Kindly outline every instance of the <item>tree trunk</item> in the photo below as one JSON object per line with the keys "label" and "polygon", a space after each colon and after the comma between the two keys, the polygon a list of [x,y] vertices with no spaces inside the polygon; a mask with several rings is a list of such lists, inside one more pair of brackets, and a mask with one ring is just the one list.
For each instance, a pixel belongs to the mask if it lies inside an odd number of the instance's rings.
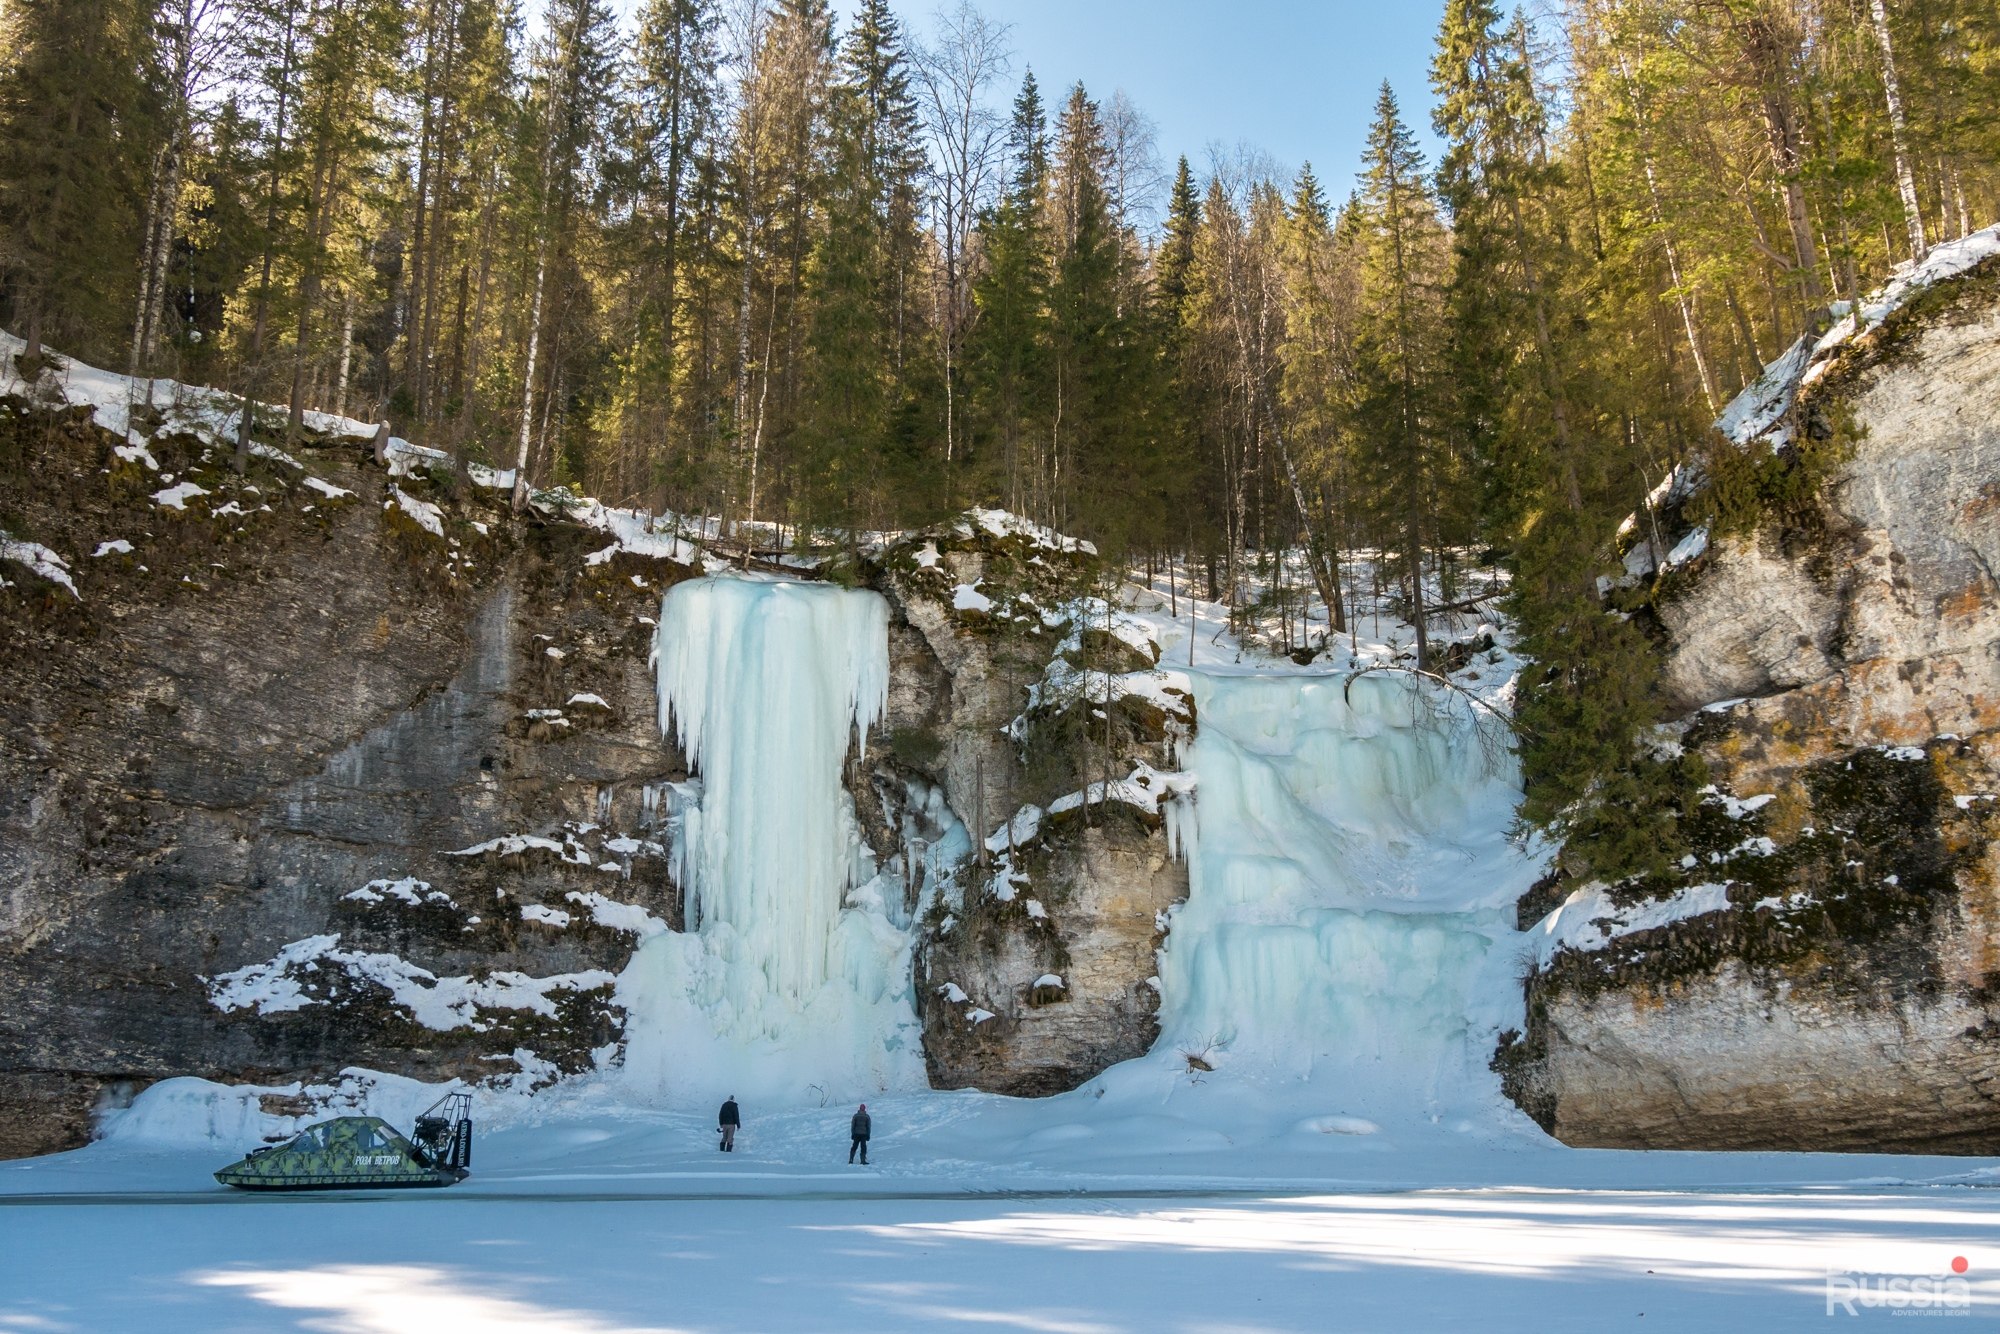
{"label": "tree trunk", "polygon": [[1907,148],[1907,126],[1895,63],[1892,40],[1884,0],[1870,0],[1870,11],[1874,32],[1881,50],[1884,87],[1890,122],[1895,171],[1909,235],[1912,261],[1921,261],[1928,252],[1915,179]]}
{"label": "tree trunk", "polygon": [[534,389],[547,268],[547,241],[545,235],[538,244],[535,282],[532,296],[527,350],[526,355],[512,503],[513,511],[518,514],[526,509],[528,494],[528,463],[533,430]]}

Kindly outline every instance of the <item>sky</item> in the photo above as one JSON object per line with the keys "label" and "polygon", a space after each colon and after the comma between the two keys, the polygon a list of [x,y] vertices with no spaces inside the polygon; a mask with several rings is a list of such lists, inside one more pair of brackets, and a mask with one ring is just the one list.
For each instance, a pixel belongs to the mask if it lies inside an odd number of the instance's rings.
{"label": "sky", "polygon": [[[1032,67],[1052,112],[1078,78],[1101,103],[1119,88],[1157,125],[1159,153],[1167,168],[1184,153],[1200,175],[1214,151],[1249,144],[1269,155],[1287,181],[1303,161],[1311,161],[1333,203],[1343,199],[1354,180],[1380,84],[1387,78],[1434,166],[1438,147],[1430,129],[1429,59],[1444,0],[978,0],[988,17],[1009,25],[1016,54],[1015,85],[1024,67]],[[916,36],[927,37],[938,0],[900,0],[894,8]]]}

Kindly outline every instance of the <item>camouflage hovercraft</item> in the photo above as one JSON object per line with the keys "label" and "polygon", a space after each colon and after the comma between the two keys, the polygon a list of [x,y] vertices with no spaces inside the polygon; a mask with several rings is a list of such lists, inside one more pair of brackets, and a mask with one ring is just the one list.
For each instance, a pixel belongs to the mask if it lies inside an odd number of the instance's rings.
{"label": "camouflage hovercraft", "polygon": [[222,1184],[249,1190],[297,1191],[302,1190],[450,1186],[468,1176],[471,1151],[470,1095],[460,1091],[448,1095],[419,1117],[408,1139],[377,1116],[340,1117],[310,1126],[283,1144],[262,1147],[213,1175]]}

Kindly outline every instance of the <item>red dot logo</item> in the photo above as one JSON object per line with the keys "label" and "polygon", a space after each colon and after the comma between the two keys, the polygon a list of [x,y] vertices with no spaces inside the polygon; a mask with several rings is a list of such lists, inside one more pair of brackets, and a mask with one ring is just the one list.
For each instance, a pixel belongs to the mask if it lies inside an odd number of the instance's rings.
{"label": "red dot logo", "polygon": [[1968,1271],[1969,1265],[1968,1260],[1963,1256],[1958,1256],[1953,1259],[1951,1263],[1951,1267],[1954,1273],[1963,1275]]}

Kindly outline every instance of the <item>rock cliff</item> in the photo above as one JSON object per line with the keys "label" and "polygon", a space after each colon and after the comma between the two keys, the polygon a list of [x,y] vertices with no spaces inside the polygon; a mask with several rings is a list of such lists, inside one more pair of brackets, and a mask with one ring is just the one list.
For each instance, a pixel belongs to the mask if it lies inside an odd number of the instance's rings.
{"label": "rock cliff", "polygon": [[291,454],[272,449],[236,478],[197,433],[160,432],[130,460],[84,408],[52,412],[0,399],[0,524],[16,543],[68,554],[51,580],[20,559],[0,566],[0,692],[10,703],[0,746],[0,1136],[0,1155],[40,1152],[81,1142],[94,1104],[170,1074],[277,1083],[323,1079],[352,1064],[414,1075],[539,1083],[587,1066],[619,1037],[608,984],[641,933],[677,923],[678,899],[649,826],[661,788],[687,775],[658,734],[645,659],[660,586],[688,570],[624,555],[590,564],[602,536],[562,523],[513,524],[478,494],[373,467],[361,442],[324,436]]}
{"label": "rock cliff", "polygon": [[1711,781],[1690,800],[1681,875],[1652,883],[1546,887],[1523,904],[1539,938],[1526,1029],[1497,1058],[1513,1096],[1559,1138],[1578,1145],[1692,1148],[1885,1149],[1991,1153],[2000,1143],[2000,597],[2000,261],[2000,233],[1988,231],[1946,250],[1773,367],[1723,418],[1708,469],[1684,472],[1662,495],[1662,536],[1634,542],[1625,605],[1657,626],[1665,685],[1679,720],[1652,742],[1664,753],[1693,752]]}

